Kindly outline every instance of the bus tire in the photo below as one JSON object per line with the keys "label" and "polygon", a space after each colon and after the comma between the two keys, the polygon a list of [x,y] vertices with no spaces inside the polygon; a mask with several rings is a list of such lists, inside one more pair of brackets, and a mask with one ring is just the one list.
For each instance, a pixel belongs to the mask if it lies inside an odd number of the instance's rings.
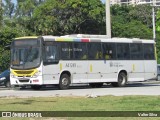
{"label": "bus tire", "polygon": [[103,83],[89,83],[89,86],[92,88],[101,88],[103,85]]}
{"label": "bus tire", "polygon": [[126,85],[127,81],[127,77],[126,73],[122,72],[120,72],[118,76],[118,82],[114,82],[110,84],[112,84],[112,86],[117,87],[124,87]]}
{"label": "bus tire", "polygon": [[71,81],[70,82],[70,77],[66,74],[62,74],[62,75],[59,82],[59,86],[58,86],[60,90],[64,90],[69,88]]}
{"label": "bus tire", "polygon": [[40,85],[33,85],[30,87],[34,90],[40,90],[42,86]]}

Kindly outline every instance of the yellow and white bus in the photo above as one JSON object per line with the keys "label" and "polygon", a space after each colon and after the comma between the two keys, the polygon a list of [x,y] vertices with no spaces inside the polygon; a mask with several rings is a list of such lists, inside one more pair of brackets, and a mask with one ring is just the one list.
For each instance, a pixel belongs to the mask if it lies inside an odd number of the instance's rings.
{"label": "yellow and white bus", "polygon": [[30,86],[34,89],[40,89],[42,85],[57,85],[61,89],[68,89],[71,84],[77,83],[88,83],[92,87],[101,87],[105,83],[110,83],[116,87],[121,87],[126,86],[127,82],[134,81],[142,81],[154,78],[157,76],[157,63],[155,55],[155,42],[152,40],[129,39],[125,38],[96,38],[82,37],[69,35],[67,36],[62,36],[58,37],[54,36],[27,37],[22,37],[14,39],[11,45],[11,63],[10,72],[11,70],[10,79],[12,85],[25,86]]}

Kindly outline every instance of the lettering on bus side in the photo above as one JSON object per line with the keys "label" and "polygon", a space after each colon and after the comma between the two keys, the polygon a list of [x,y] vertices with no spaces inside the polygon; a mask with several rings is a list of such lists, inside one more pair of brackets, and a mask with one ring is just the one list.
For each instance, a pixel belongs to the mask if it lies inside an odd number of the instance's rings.
{"label": "lettering on bus side", "polygon": [[116,62],[110,62],[109,65],[110,63],[110,67],[123,67],[125,66],[120,63]]}
{"label": "lettering on bus side", "polygon": [[71,68],[77,67],[76,63],[66,63],[66,67],[73,67]]}

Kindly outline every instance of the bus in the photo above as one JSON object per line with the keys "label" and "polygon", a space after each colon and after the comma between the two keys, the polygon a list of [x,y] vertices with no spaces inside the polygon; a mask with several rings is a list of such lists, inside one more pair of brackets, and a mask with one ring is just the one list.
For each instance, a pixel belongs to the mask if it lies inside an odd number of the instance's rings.
{"label": "bus", "polygon": [[86,37],[78,35],[68,35],[64,36],[38,36],[22,37],[16,38],[12,41],[11,46],[11,58],[10,75],[11,85],[16,86],[31,86],[32,89],[39,89],[43,86],[48,85],[53,85],[58,86],[59,89],[68,89],[70,85],[84,83],[88,84],[92,87],[102,87],[104,83],[110,84],[115,87],[123,87],[129,82],[149,80],[149,79],[156,78],[157,74],[157,66],[155,46],[155,42],[152,40],[147,40],[135,38],[131,39],[125,38],[116,38]]}

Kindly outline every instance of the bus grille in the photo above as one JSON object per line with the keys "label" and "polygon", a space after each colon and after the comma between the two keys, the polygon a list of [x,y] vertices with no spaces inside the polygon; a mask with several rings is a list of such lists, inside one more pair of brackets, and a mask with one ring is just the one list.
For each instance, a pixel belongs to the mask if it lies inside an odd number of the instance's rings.
{"label": "bus grille", "polygon": [[29,80],[19,80],[19,82],[29,82]]}
{"label": "bus grille", "polygon": [[12,73],[16,76],[21,77],[25,77],[23,76],[27,77],[30,77],[34,75],[37,71],[36,69],[31,69],[33,70],[12,70]]}
{"label": "bus grille", "polygon": [[17,74],[31,74],[35,71],[30,71],[32,70],[28,71],[13,71]]}

